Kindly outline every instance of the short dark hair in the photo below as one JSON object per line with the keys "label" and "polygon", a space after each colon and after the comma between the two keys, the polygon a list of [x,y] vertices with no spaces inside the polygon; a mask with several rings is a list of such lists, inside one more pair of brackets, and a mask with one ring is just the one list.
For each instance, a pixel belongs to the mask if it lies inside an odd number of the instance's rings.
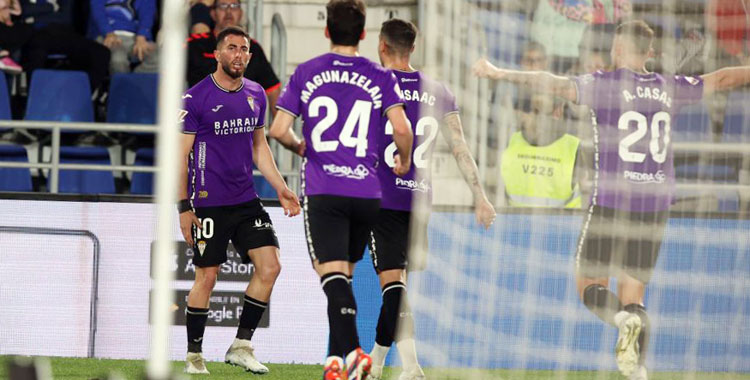
{"label": "short dark hair", "polygon": [[418,32],[417,27],[411,22],[395,18],[386,21],[382,23],[380,34],[390,52],[402,56],[408,56],[412,51]]}
{"label": "short dark hair", "polygon": [[326,6],[327,14],[327,18],[326,22],[331,41],[334,45],[349,46],[358,46],[362,34],[364,30],[366,13],[364,0],[330,0]]}
{"label": "short dark hair", "polygon": [[217,44],[216,46],[218,50],[219,45],[223,42],[226,37],[230,35],[241,36],[247,39],[249,43],[250,38],[247,32],[243,29],[239,27],[235,26],[229,26],[220,32],[217,37]]}
{"label": "short dark hair", "polygon": [[633,43],[640,54],[647,54],[652,48],[652,44],[654,36],[654,31],[645,21],[639,20],[635,20],[629,21],[623,23],[618,26],[615,32],[615,36],[625,36]]}

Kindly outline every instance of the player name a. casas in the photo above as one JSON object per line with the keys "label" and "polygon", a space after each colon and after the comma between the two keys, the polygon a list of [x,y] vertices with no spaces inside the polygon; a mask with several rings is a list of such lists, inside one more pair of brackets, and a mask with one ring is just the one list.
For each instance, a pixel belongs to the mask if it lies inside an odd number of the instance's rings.
{"label": "player name a. casas", "polygon": [[[230,242],[227,248],[227,261],[220,266],[219,271],[219,277],[222,282],[239,282],[248,283],[252,277],[254,270],[254,266],[250,263],[246,264],[242,262],[241,256]],[[176,243],[177,249],[174,255],[171,268],[175,273],[175,280],[182,280],[193,281],[195,274],[195,266],[193,263],[193,258],[198,252],[189,246],[183,240]],[[154,261],[153,256],[155,249],[155,242],[152,242],[151,247],[152,260],[151,273],[153,279],[153,265]]]}

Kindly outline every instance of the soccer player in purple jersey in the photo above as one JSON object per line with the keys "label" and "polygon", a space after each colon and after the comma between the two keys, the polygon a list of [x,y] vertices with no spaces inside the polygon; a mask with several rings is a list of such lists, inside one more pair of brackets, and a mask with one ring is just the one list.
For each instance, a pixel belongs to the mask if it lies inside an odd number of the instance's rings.
{"label": "soccer player in purple jersey", "polygon": [[[403,177],[396,176],[392,170],[395,163],[393,159],[396,148],[392,135],[392,127],[388,122],[380,135],[380,161],[377,171],[383,193],[377,222],[371,234],[370,250],[375,270],[378,274],[383,300],[376,330],[375,344],[371,353],[373,364],[371,379],[380,379],[387,353],[395,340],[404,369],[398,380],[411,380],[424,379],[424,374],[418,362],[414,341],[413,320],[406,297],[406,274],[408,253],[416,254],[410,247],[421,245],[417,250],[423,253],[426,249],[427,237],[426,215],[412,215],[412,199],[415,192],[423,192],[430,205],[432,193],[429,176],[431,157],[439,129],[448,143],[459,167],[474,196],[476,220],[487,229],[495,219],[495,210],[487,198],[479,180],[478,170],[465,141],[458,109],[453,94],[441,83],[434,81],[412,67],[410,61],[418,31],[412,23],[398,19],[391,19],[382,24],[378,49],[380,60],[384,67],[393,70],[406,101],[406,113],[415,136],[412,148],[413,164]],[[410,231],[416,237],[409,238]]]}
{"label": "soccer player in purple jersey", "polygon": [[[497,68],[483,58],[473,68],[476,75],[526,85],[534,85],[539,89],[591,108],[594,128],[595,164],[594,186],[589,207],[578,243],[576,261],[578,292],[585,306],[602,320],[620,329],[615,351],[618,367],[623,374],[631,379],[648,379],[644,361],[649,335],[649,319],[643,304],[645,289],[657,260],[674,188],[674,167],[670,135],[671,121],[681,106],[699,101],[706,95],[750,83],[750,66],[724,68],[698,77],[668,76],[647,72],[644,66],[652,51],[653,30],[644,21],[630,21],[617,27],[611,53],[615,71],[594,73],[570,79],[543,72],[523,72]],[[608,289],[610,277],[617,277],[618,296]]]}
{"label": "soccer player in purple jersey", "polygon": [[227,246],[230,238],[245,263],[252,262],[255,269],[244,296],[244,304],[236,337],[226,354],[225,361],[257,374],[267,373],[268,369],[256,359],[250,341],[267,306],[275,282],[280,272],[279,245],[270,219],[259,199],[253,185],[252,166],[256,166],[277,192],[279,201],[286,215],[293,216],[301,212],[298,198],[287,186],[277,168],[265,137],[264,126],[267,102],[265,91],[259,84],[242,77],[250,58],[248,35],[241,29],[232,27],[224,30],[218,35],[215,53],[217,64],[216,71],[188,90],[183,97],[185,104],[180,116],[183,123],[182,149],[179,197],[180,226],[183,236],[195,253],[193,261],[196,268],[195,281],[188,297],[186,321],[188,344],[185,372],[193,374],[208,374],[201,352],[211,293],[216,282],[219,268],[227,259]]}
{"label": "soccer player in purple jersey", "polygon": [[[361,350],[355,322],[357,309],[351,283],[354,264],[361,259],[380,206],[381,191],[375,168],[379,159],[378,142],[387,118],[392,123],[398,154],[394,159],[394,173],[404,175],[411,165],[411,148],[413,136],[404,112],[404,102],[395,76],[388,70],[358,54],[359,41],[364,38],[365,6],[363,0],[331,0],[327,5],[326,37],[331,40],[330,52],[312,59],[298,66],[283,91],[277,104],[279,111],[268,133],[287,148],[303,156],[302,174],[304,218],[309,253],[327,299],[330,336],[328,357],[325,364],[323,379],[330,380],[348,376],[349,380],[361,380],[367,377],[372,363],[371,358]],[[303,117],[303,143],[291,129],[294,118]],[[346,371],[344,367],[342,357],[346,357]]]}

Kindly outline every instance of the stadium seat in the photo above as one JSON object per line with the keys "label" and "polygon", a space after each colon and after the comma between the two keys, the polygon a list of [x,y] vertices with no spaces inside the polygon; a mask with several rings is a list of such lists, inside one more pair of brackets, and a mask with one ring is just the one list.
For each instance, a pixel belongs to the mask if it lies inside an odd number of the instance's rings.
{"label": "stadium seat", "polygon": [[739,195],[737,192],[731,191],[727,191],[723,192],[719,192],[717,195],[718,203],[718,212],[738,212],[740,208]]}
{"label": "stadium seat", "polygon": [[485,10],[480,10],[478,14],[487,35],[487,42],[489,58],[495,63],[503,67],[510,68],[514,68],[518,66],[522,52],[528,33],[528,21],[525,15],[521,13],[511,12],[500,12]]}
{"label": "stadium seat", "polygon": [[127,74],[119,73],[113,76],[110,84],[108,100],[106,121],[110,123],[121,123],[152,124],[156,123],[156,114],[158,83],[158,75],[147,73],[131,73]]}
{"label": "stadium seat", "polygon": [[[0,120],[11,120],[12,118],[10,104],[9,90],[7,84],[6,76],[0,72]],[[11,128],[0,128],[0,133],[8,130]]]}
{"label": "stadium seat", "polygon": [[725,113],[724,126],[722,140],[727,142],[750,141],[750,112],[747,108],[750,103],[750,91],[737,91],[730,93]]}
{"label": "stadium seat", "polygon": [[[0,191],[32,191],[32,181],[29,169],[23,168],[0,168]],[[22,146],[13,144],[0,144],[0,161],[23,162],[28,162],[28,157],[26,149]]]}
{"label": "stadium seat", "polygon": [[711,124],[708,109],[704,103],[698,103],[693,105],[687,106],[679,110],[672,125],[672,142],[693,142],[700,141],[711,142]]}
{"label": "stadium seat", "polygon": [[68,71],[39,69],[34,71],[29,90],[28,102],[25,116],[25,120],[59,121],[94,122],[94,113],[91,98],[91,92],[88,75],[80,71]]}
{"label": "stadium seat", "polygon": [[[59,178],[59,193],[107,194],[111,194],[115,193],[115,186],[113,173],[109,171],[77,170],[61,170]],[[110,165],[109,151],[105,148],[99,147],[66,147],[60,147],[60,162],[65,163],[88,164],[99,164]]]}
{"label": "stadium seat", "polygon": [[[130,192],[133,194],[137,194],[148,195],[153,194],[153,173],[143,172],[134,172],[132,176]],[[141,148],[136,151],[134,165],[137,166],[154,166],[154,149],[148,148]]]}
{"label": "stadium seat", "polygon": [[259,197],[263,199],[277,199],[277,193],[267,180],[261,175],[254,175],[253,178],[255,189]]}

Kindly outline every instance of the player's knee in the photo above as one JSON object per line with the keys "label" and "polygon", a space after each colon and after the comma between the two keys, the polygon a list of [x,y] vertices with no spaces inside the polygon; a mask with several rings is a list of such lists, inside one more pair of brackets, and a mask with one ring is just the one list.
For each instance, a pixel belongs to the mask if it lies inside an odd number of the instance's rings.
{"label": "player's knee", "polygon": [[261,266],[256,268],[256,271],[254,275],[258,275],[262,283],[274,283],[278,277],[281,271],[281,263],[277,260],[265,263]]}
{"label": "player's knee", "polygon": [[217,281],[218,273],[212,270],[204,270],[201,274],[196,276],[196,285],[205,291],[212,291]]}

